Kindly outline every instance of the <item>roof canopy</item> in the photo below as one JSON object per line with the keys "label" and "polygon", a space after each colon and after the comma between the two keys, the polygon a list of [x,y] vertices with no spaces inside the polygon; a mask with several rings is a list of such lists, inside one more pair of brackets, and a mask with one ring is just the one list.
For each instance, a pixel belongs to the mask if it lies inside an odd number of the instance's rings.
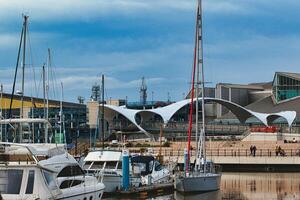
{"label": "roof canopy", "polygon": [[[119,107],[111,105],[105,105],[106,112],[104,117],[112,119],[117,113],[122,115],[134,124],[137,128],[148,136],[153,137],[137,123],[136,119],[136,115],[140,114],[143,119],[147,119],[155,114],[161,117],[166,125],[176,112],[177,112],[182,108],[190,103],[191,99],[184,99],[186,100],[179,101],[164,107],[162,107],[151,109],[139,110],[133,109],[129,109],[124,106]],[[297,116],[295,111],[283,111],[275,113],[261,113],[252,111],[235,103],[226,100],[215,98],[204,98],[204,102],[214,102],[220,104],[224,106],[228,109],[238,118],[241,123],[245,123],[246,120],[251,117],[255,117],[265,125],[267,126],[275,120],[280,117],[284,118],[287,122],[290,127]],[[198,98],[199,102],[203,98]],[[196,99],[193,100],[196,101]]]}

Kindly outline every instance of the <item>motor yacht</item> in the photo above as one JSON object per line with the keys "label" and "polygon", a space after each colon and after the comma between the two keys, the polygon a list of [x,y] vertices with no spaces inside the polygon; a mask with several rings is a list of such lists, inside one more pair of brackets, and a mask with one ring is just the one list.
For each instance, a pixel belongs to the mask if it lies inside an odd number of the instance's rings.
{"label": "motor yacht", "polygon": [[86,176],[83,170],[72,156],[65,151],[64,145],[54,144],[28,144],[6,143],[0,143],[0,199],[9,200],[47,200],[52,199],[69,200],[73,199],[92,200],[97,200],[101,199],[105,188],[104,184],[99,181],[95,176]]}

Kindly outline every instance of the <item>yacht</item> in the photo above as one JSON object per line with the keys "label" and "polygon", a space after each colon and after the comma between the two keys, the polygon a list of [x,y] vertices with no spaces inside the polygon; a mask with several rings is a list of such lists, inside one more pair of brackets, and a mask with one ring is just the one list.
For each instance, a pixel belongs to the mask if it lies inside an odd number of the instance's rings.
{"label": "yacht", "polygon": [[137,167],[137,168],[140,172],[142,179],[142,185],[148,185],[161,183],[165,183],[170,181],[171,176],[170,172],[166,167],[162,166],[160,162],[150,155],[140,155],[136,156],[131,157],[131,164],[133,168]]}
{"label": "yacht", "polygon": [[[114,192],[122,188],[122,151],[116,150],[95,150],[97,151],[92,151],[88,153],[88,155],[84,158],[83,167],[86,172],[90,175],[94,175],[99,178],[102,176],[102,181],[105,185],[105,192],[109,193]],[[131,171],[130,182],[132,187],[139,187],[141,184],[141,177]]]}
{"label": "yacht", "polygon": [[[89,152],[84,161],[83,167],[87,172],[89,174],[93,174],[97,176],[103,176],[103,182],[105,185],[105,192],[111,193],[116,191],[122,189],[122,152],[117,150],[100,150],[96,151]],[[170,173],[168,169],[164,167],[152,156],[132,155],[134,156],[130,156],[130,184],[131,188],[154,184],[166,182],[170,180]]]}
{"label": "yacht", "polygon": [[95,176],[86,176],[81,168],[74,158],[65,151],[64,145],[52,144],[28,144],[6,143],[0,142],[0,199],[9,200],[38,200],[54,200],[58,199],[69,200],[73,199],[90,200],[97,200],[101,199],[105,188],[104,184],[100,182]]}

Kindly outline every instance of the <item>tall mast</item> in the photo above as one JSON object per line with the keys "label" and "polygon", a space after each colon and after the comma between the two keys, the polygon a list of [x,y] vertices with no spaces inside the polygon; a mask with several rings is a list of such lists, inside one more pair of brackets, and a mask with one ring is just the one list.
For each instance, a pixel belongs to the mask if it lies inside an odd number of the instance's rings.
{"label": "tall mast", "polygon": [[24,84],[25,74],[25,70],[26,62],[25,64],[26,58],[26,38],[27,28],[27,24],[28,16],[24,15],[24,33],[23,38],[24,36],[23,43],[23,52],[22,69],[22,81],[21,98],[21,103],[20,118],[23,118],[24,116]]}
{"label": "tall mast", "polygon": [[[190,148],[191,138],[193,119],[193,109],[194,97],[195,87],[194,89],[195,83],[195,76],[196,68],[197,60],[196,62],[197,56],[197,44],[198,40],[197,39],[198,34],[198,30],[196,27],[195,35],[195,39],[194,54],[194,59],[192,71],[192,75],[191,92],[190,97],[191,101],[190,102],[189,115],[189,119],[188,136],[188,156],[186,166],[186,172],[187,174],[189,170],[190,156]],[[196,26],[197,28],[197,19],[196,21]],[[197,15],[198,17],[198,14]]]}
{"label": "tall mast", "polygon": [[[62,131],[62,124],[63,126],[62,121],[63,112],[62,108],[63,94],[63,84],[61,81],[61,93],[60,108],[60,113],[59,111],[60,119],[60,143],[61,141],[62,137],[61,139]],[[65,140],[65,135],[64,138]]]}
{"label": "tall mast", "polygon": [[43,114],[45,120],[46,118],[46,93],[45,78],[45,63],[42,67],[42,72],[43,86]]}
{"label": "tall mast", "polygon": [[102,105],[101,109],[102,107],[101,118],[102,126],[101,124],[102,132],[102,147],[104,150],[104,140],[105,136],[104,131],[104,76],[102,73]]}
{"label": "tall mast", "polygon": [[45,139],[47,144],[48,142],[48,129],[49,113],[49,70],[51,66],[51,59],[50,50],[48,47],[48,51],[47,68],[47,78],[46,89],[45,87],[46,91],[46,120],[47,122],[45,126]]}
{"label": "tall mast", "polygon": [[[26,42],[27,24],[28,16],[24,15],[24,27],[23,44],[23,48],[22,71],[22,76],[21,93],[21,103],[20,114],[20,118],[24,118],[24,85],[25,75],[26,57]],[[23,138],[22,140],[23,134],[23,130],[22,123],[20,123],[19,141],[22,142]]]}
{"label": "tall mast", "polygon": [[201,94],[202,99],[201,103],[202,115],[202,128],[200,136],[200,147],[199,155],[197,156],[202,157],[203,155],[204,167],[204,174],[206,171],[206,161],[205,142],[205,136],[206,138],[205,129],[205,100],[204,102],[205,94],[205,84],[204,75],[203,56],[203,36],[202,12],[202,0],[198,0],[198,15],[197,19],[198,39],[198,67],[199,71],[197,75],[198,77],[200,72],[201,74],[201,82],[200,80],[201,86]]}

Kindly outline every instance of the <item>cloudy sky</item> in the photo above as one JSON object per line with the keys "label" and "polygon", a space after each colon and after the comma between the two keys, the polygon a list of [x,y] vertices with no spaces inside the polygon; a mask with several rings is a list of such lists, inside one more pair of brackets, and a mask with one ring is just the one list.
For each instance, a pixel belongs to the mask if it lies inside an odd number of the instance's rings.
{"label": "cloudy sky", "polygon": [[[167,100],[168,91],[172,100],[179,100],[187,93],[189,86],[193,56],[195,9],[196,0],[62,0],[58,1],[48,0],[0,0],[0,82],[4,84],[4,92],[11,92],[13,77],[22,22],[22,13],[29,15],[29,29],[30,45],[26,66],[26,95],[41,96],[41,65],[46,62],[47,48],[52,49],[53,69],[50,78],[54,80],[51,85],[50,98],[59,98],[59,83],[64,82],[64,99],[76,102],[78,94],[89,100],[92,84],[99,82],[102,72],[106,77],[106,98],[124,98],[128,96],[129,101],[139,101],[139,88],[141,76],[145,76],[148,89],[148,100],[152,99],[152,90],[154,95],[154,100]],[[268,81],[272,80],[275,71],[281,71],[300,72],[300,2],[296,0],[204,0],[204,48],[206,81],[212,86],[219,82],[246,83]],[[17,81],[20,83],[20,73]],[[17,89],[21,88],[18,83]]]}

